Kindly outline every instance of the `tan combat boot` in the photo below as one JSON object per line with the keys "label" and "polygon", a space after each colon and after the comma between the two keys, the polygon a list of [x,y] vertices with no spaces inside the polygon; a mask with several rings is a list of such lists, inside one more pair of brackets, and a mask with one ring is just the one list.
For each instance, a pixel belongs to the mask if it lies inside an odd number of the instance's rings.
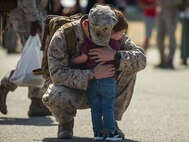
{"label": "tan combat boot", "polygon": [[9,91],[9,90],[5,88],[2,86],[0,86],[0,112],[4,113],[2,114],[7,114],[7,108],[6,101],[7,95]]}
{"label": "tan combat boot", "polygon": [[28,116],[30,117],[45,116],[52,115],[48,108],[42,103],[41,99],[37,98],[32,98],[31,101],[31,103],[29,107]]}
{"label": "tan combat boot", "polygon": [[58,136],[56,136],[60,139],[72,139],[73,137],[73,133],[74,119],[70,122],[65,124],[59,124],[58,127]]}

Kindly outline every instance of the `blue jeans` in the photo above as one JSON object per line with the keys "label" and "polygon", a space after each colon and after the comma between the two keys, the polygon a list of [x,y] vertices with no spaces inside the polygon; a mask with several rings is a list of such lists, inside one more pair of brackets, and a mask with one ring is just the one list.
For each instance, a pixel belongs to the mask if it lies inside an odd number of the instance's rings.
{"label": "blue jeans", "polygon": [[114,107],[114,102],[116,95],[116,80],[112,78],[109,78],[105,79],[101,79],[93,80],[89,81],[87,93],[87,95],[91,109],[92,122],[93,126],[93,131],[95,132],[99,132],[105,130],[105,131],[112,132],[116,130],[115,126]]}

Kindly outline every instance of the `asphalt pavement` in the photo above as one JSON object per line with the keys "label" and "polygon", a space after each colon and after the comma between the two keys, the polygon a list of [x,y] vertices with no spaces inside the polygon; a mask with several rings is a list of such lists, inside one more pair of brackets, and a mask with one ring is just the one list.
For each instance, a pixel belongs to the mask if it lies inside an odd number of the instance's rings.
{"label": "asphalt pavement", "polygon": [[[133,97],[130,105],[119,124],[120,127],[126,135],[126,139],[122,142],[188,142],[189,140],[189,66],[185,67],[180,64],[180,52],[177,50],[174,63],[176,68],[175,70],[158,69],[153,67],[159,62],[157,48],[152,48],[147,53],[147,65],[146,69],[138,73]],[[58,125],[53,116],[45,117],[40,117],[28,118],[27,113],[30,101],[27,97],[27,87],[19,87],[17,90],[8,94],[7,102],[8,108],[8,114],[4,115],[0,113],[0,142],[41,142],[39,141],[48,142],[92,142],[92,136],[93,138],[90,116],[90,110],[79,110],[75,120],[74,135],[74,139],[70,140],[59,140],[56,138]],[[7,55],[5,51],[0,48],[0,79],[9,71],[14,68],[21,54],[15,54]]]}

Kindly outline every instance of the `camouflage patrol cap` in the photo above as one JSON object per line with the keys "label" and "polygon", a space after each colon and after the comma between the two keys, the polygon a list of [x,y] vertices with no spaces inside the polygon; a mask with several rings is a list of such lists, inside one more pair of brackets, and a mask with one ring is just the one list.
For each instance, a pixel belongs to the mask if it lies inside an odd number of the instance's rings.
{"label": "camouflage patrol cap", "polygon": [[89,12],[88,16],[89,24],[89,33],[91,37],[90,37],[93,42],[97,45],[101,46],[105,46],[108,45],[110,38],[112,30],[112,29],[118,21],[117,18],[116,14],[109,5],[105,5],[97,4],[93,6]]}

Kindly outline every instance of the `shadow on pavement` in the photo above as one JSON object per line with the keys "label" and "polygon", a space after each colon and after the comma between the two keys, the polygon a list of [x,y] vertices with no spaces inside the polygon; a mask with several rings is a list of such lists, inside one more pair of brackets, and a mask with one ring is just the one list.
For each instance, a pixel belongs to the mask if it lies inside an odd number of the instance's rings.
{"label": "shadow on pavement", "polygon": [[51,120],[51,118],[47,117],[40,117],[24,118],[12,118],[0,117],[0,125],[28,125],[43,126],[52,126],[57,125],[52,123],[55,121]]}
{"label": "shadow on pavement", "polygon": [[[50,138],[45,138],[41,141],[44,142],[94,142],[92,138],[84,137],[75,137],[72,139],[64,139]],[[139,142],[139,141],[127,139],[123,140],[119,142]],[[104,142],[106,141],[102,141],[100,142]]]}

